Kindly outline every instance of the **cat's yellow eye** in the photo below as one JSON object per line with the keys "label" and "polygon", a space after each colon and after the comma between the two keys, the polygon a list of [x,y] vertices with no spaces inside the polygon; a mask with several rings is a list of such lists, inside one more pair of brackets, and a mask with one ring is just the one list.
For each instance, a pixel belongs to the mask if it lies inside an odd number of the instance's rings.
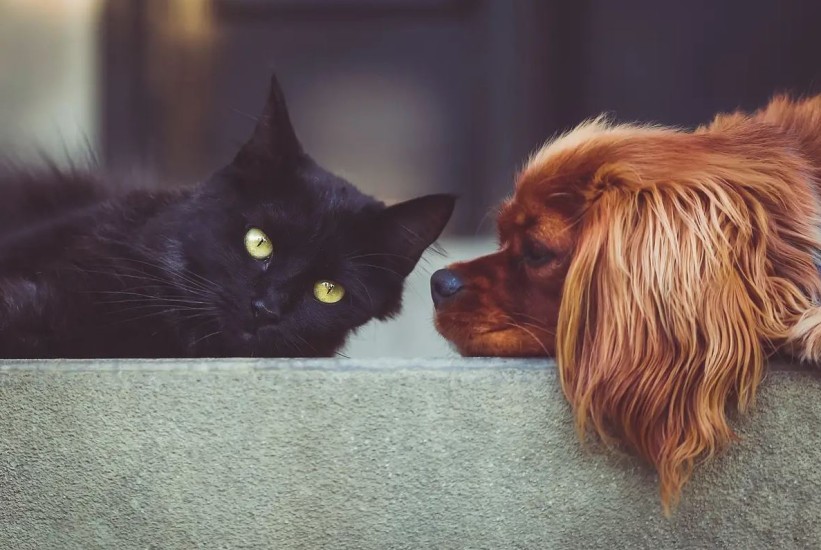
{"label": "cat's yellow eye", "polygon": [[317,300],[321,302],[330,304],[338,302],[345,296],[345,290],[343,286],[331,281],[325,280],[321,280],[316,283],[314,287],[314,294]]}
{"label": "cat's yellow eye", "polygon": [[246,234],[244,239],[246,250],[250,256],[258,260],[264,260],[269,258],[273,253],[273,244],[267,235],[261,230],[257,228],[250,228]]}

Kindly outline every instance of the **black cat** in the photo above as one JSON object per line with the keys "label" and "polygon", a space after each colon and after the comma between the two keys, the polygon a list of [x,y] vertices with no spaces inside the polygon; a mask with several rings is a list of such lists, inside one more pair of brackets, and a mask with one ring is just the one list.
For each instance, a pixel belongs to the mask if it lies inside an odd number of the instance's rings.
{"label": "black cat", "polygon": [[438,237],[452,214],[455,199],[449,195],[430,195],[388,207],[318,166],[302,149],[292,128],[280,87],[273,77],[267,105],[251,137],[229,165],[198,186],[170,191],[138,190],[119,195],[99,176],[50,170],[37,173],[14,170],[0,177],[0,357],[82,357],[329,356],[341,347],[352,330],[375,317],[383,320],[399,312],[404,281],[426,248]]}

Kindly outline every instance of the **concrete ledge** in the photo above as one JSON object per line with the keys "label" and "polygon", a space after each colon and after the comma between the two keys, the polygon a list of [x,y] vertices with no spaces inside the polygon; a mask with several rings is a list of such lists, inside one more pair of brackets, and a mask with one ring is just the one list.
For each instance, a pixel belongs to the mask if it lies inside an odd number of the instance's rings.
{"label": "concrete ledge", "polygon": [[735,423],[744,440],[719,459],[700,469],[672,520],[661,516],[653,472],[630,458],[578,445],[552,366],[543,361],[461,360],[425,361],[233,361],[3,362],[0,367],[0,548],[306,548],[360,549],[409,548],[817,548],[821,541],[821,375],[789,369],[770,372],[753,413]]}

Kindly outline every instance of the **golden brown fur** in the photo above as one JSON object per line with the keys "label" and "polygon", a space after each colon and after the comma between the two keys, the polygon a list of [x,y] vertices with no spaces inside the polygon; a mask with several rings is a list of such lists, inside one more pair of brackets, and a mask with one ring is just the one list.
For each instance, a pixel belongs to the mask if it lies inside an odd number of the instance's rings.
{"label": "golden brown fur", "polygon": [[667,127],[612,125],[598,118],[543,146],[517,177],[515,196],[504,205],[499,217],[500,250],[492,255],[449,267],[464,281],[464,289],[437,310],[437,328],[466,355],[556,355],[563,390],[573,408],[580,436],[591,429],[607,442],[623,442],[657,468],[664,511],[670,511],[697,462],[716,453],[735,438],[726,416],[730,403],[743,411],[752,403],[768,356],[782,350],[808,362],[821,363],[821,279],[815,262],[821,248],[818,189],[821,184],[821,96],[796,102],[779,96],[758,113],[720,115],[709,125],[690,133]]}

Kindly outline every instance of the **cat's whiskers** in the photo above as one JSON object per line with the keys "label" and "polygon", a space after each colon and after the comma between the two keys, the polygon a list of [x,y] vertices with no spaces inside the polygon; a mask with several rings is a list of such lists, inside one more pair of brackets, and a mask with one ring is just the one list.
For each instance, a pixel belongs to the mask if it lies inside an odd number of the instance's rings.
{"label": "cat's whiskers", "polygon": [[199,338],[190,344],[190,347],[194,348],[193,347],[212,337],[222,333],[222,331],[221,330],[217,330],[204,336],[200,338]]}
{"label": "cat's whiskers", "polygon": [[210,311],[209,309],[201,307],[185,306],[174,304],[150,303],[141,303],[138,305],[134,305],[105,313],[108,316],[116,315],[133,311],[141,311],[162,310],[169,313],[178,312],[188,312],[197,313]]}
{"label": "cat's whiskers", "polygon": [[355,262],[357,265],[370,268],[382,270],[390,273],[401,279],[402,275],[395,271],[389,268],[382,266],[358,262]]}
{"label": "cat's whiskers", "polygon": [[143,310],[147,308],[161,308],[159,311],[155,311],[141,315],[127,317],[108,324],[113,325],[126,324],[154,317],[167,316],[173,314],[178,314],[186,321],[190,321],[196,318],[207,317],[209,320],[214,318],[216,310],[212,310],[199,308],[186,308],[178,306],[170,306],[162,304],[142,304],[144,305],[118,310],[117,314],[128,312],[133,312]]}
{"label": "cat's whiskers", "polygon": [[[199,306],[199,307],[165,303],[138,303],[138,305],[134,305],[126,308],[118,308],[116,311],[108,312],[107,315],[114,315],[132,311],[149,310],[154,310],[161,309],[165,312],[171,313],[178,312],[203,312],[212,311],[211,309]],[[114,302],[113,305],[127,305],[129,302]]]}
{"label": "cat's whiskers", "polygon": [[407,259],[407,257],[403,255],[398,254],[386,253],[370,253],[366,254],[362,254],[353,256],[346,256],[346,260],[353,260],[370,257],[393,257],[403,259]]}
{"label": "cat's whiskers", "polygon": [[148,258],[157,253],[144,247],[136,246],[132,243],[108,238],[107,242],[121,246],[140,254],[146,259],[140,259],[132,257],[125,257],[109,256],[108,259],[116,261],[129,262],[160,270],[165,273],[174,277],[182,279],[194,286],[201,287],[203,290],[208,289],[218,289],[219,285],[209,279],[186,268],[173,265],[166,260],[156,261],[149,261]]}
{"label": "cat's whiskers", "polygon": [[212,316],[198,315],[193,315],[185,319],[189,321],[199,318],[201,320],[195,324],[191,327],[189,327],[190,332],[197,333],[201,328],[205,327],[210,324],[215,324],[219,327],[219,323],[216,317]]}
{"label": "cat's whiskers", "polygon": [[[120,280],[124,278],[132,279],[136,281],[148,281],[155,284],[145,284],[126,287],[118,291],[83,291],[83,293],[126,292],[138,290],[145,290],[154,288],[159,289],[171,289],[177,291],[183,290],[188,292],[193,295],[203,298],[213,297],[214,293],[212,290],[197,286],[192,287],[178,284],[176,288],[170,281],[161,279],[150,274],[137,270],[138,275],[113,271],[104,271],[96,270],[75,266],[77,270],[86,273],[92,273],[113,276]],[[145,298],[154,298],[157,296],[145,294]]]}
{"label": "cat's whiskers", "polygon": [[[311,351],[315,355],[319,355],[318,351],[314,345],[313,345],[298,333],[293,333],[291,336],[296,339],[305,344]],[[286,337],[285,340],[288,345],[292,345],[291,339]]]}
{"label": "cat's whiskers", "polygon": [[[151,314],[157,316],[175,313],[180,314],[184,311],[197,313],[205,311],[211,314],[216,313],[214,302],[217,297],[216,286],[210,288],[192,279],[186,278],[180,280],[183,282],[164,279],[132,265],[120,264],[118,270],[103,271],[88,269],[83,270],[87,272],[94,272],[105,275],[112,275],[120,280],[128,279],[136,283],[145,282],[150,283],[125,286],[119,290],[102,290],[85,292],[108,297],[125,297],[121,300],[109,299],[100,300],[103,304],[110,305],[138,304],[133,308],[129,308],[128,311],[141,310],[162,309]],[[162,266],[157,266],[163,274],[169,271]],[[136,318],[127,319],[132,323]],[[149,262],[137,262],[141,265]],[[166,294],[169,290],[174,294]]]}
{"label": "cat's whiskers", "polygon": [[[190,289],[169,287],[164,285],[138,285],[134,286],[115,289],[92,290],[80,291],[80,293],[87,294],[111,294],[141,296],[147,298],[161,298],[165,297],[174,298],[184,298],[199,299],[201,296],[191,293]],[[188,290],[188,294],[179,291]],[[156,293],[149,289],[157,289]],[[174,293],[168,292],[173,290]]]}
{"label": "cat's whiskers", "polygon": [[163,286],[169,286],[169,281],[168,281],[142,273],[138,275],[127,274],[114,271],[101,271],[79,266],[74,266],[74,270],[83,273],[99,274],[100,275],[113,276],[119,279],[122,278],[129,278],[144,281],[152,281],[162,285]]}
{"label": "cat's whiskers", "polygon": [[370,309],[374,309],[374,305],[372,297],[367,287],[361,280],[359,277],[353,277],[352,280],[354,282],[363,290],[364,294],[368,297]]}
{"label": "cat's whiskers", "polygon": [[211,305],[210,301],[194,300],[184,296],[174,297],[170,296],[152,295],[132,292],[118,291],[87,291],[83,293],[123,296],[131,296],[131,299],[113,300],[102,300],[103,303],[114,304],[123,303],[146,302],[163,303],[187,305]]}
{"label": "cat's whiskers", "polygon": [[[198,289],[205,292],[220,288],[216,284],[211,281],[198,276],[204,282],[200,282],[190,276],[195,274],[189,270],[177,270],[165,264],[145,262],[131,258],[121,258],[122,261],[130,261],[158,269],[173,278],[167,282],[178,282],[172,279],[177,279],[182,281],[190,287]],[[137,271],[133,267],[131,269]]]}
{"label": "cat's whiskers", "polygon": [[[165,308],[160,311],[156,311],[142,315],[133,316],[111,322],[107,322],[105,326],[114,326],[132,323],[138,321],[160,316],[164,316],[175,311],[174,308]],[[142,308],[131,308],[126,311],[134,311]]]}

